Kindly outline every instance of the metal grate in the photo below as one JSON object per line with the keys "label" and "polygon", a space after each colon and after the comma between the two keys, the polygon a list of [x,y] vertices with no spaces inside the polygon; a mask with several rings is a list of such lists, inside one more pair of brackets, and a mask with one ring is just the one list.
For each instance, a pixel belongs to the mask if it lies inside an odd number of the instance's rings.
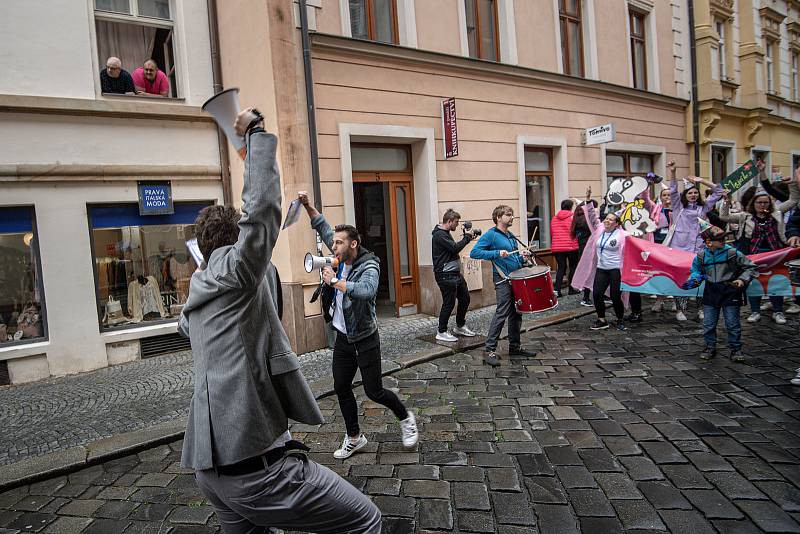
{"label": "metal grate", "polygon": [[0,361],[0,386],[5,385],[10,385],[10,377],[8,368],[8,364],[6,360],[2,360],[4,361]]}
{"label": "metal grate", "polygon": [[160,355],[165,354],[183,351],[191,349],[190,340],[176,333],[140,339],[141,358],[147,358]]}

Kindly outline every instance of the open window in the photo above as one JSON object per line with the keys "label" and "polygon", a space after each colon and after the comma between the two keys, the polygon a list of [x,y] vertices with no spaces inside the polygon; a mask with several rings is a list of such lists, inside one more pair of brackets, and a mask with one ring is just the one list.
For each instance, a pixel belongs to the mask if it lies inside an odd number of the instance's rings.
{"label": "open window", "polygon": [[109,57],[119,58],[122,70],[135,79],[137,69],[143,68],[145,62],[150,59],[154,61],[160,74],[156,73],[157,78],[153,84],[147,83],[147,92],[156,91],[165,85],[159,80],[163,74],[168,85],[166,97],[178,97],[174,45],[174,24],[169,0],[95,0],[95,23],[97,40],[98,62],[100,66],[101,90],[104,94],[125,94],[125,84],[118,80],[118,76],[125,76],[123,72],[107,71]]}

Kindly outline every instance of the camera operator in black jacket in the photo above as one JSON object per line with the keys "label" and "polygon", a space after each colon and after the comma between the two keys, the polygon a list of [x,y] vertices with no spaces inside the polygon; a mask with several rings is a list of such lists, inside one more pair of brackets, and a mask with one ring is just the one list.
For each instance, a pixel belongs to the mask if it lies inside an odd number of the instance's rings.
{"label": "camera operator in black jacket", "polygon": [[466,282],[460,271],[460,260],[459,253],[475,236],[474,231],[465,231],[462,239],[457,243],[449,233],[457,229],[460,221],[460,213],[448,208],[443,217],[443,222],[434,228],[432,234],[432,253],[435,278],[442,294],[443,302],[439,317],[438,333],[435,338],[440,341],[451,342],[457,341],[456,337],[448,331],[448,323],[457,299],[458,303],[456,318],[456,328],[452,330],[454,334],[470,337],[477,335],[465,325],[466,314],[470,301],[469,293]]}

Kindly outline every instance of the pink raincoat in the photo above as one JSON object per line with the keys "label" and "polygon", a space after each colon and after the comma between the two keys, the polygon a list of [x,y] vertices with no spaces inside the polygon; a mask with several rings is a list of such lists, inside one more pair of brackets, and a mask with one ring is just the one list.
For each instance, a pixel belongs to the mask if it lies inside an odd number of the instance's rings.
{"label": "pink raincoat", "polygon": [[[592,289],[597,266],[597,242],[599,238],[605,230],[604,226],[598,217],[592,204],[587,202],[582,208],[589,226],[592,230],[592,234],[588,241],[578,264],[571,284],[573,288],[580,290],[584,288]],[[621,228],[618,229],[622,238],[622,242],[620,248],[620,258],[624,257],[624,248],[626,239],[629,234]]]}

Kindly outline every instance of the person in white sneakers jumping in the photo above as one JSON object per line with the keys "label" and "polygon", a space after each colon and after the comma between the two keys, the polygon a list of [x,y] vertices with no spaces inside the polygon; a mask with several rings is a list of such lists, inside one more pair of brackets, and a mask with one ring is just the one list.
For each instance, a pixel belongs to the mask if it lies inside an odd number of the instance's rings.
{"label": "person in white sneakers jumping", "polygon": [[418,442],[418,432],[414,414],[408,410],[395,394],[383,387],[382,380],[380,341],[378,332],[375,301],[379,283],[380,267],[377,256],[361,246],[361,238],[356,228],[350,225],[338,225],[332,229],[321,213],[309,203],[309,196],[304,190],[297,194],[311,220],[311,224],[327,247],[332,250],[338,261],[337,272],[327,266],[322,273],[323,281],[336,290],[331,307],[332,325],[336,331],[332,365],[334,388],[345,424],[346,432],[341,447],[333,453],[336,459],[345,459],[367,444],[367,440],[359,428],[357,403],[352,390],[356,371],[360,370],[364,390],[370,400],[388,407],[400,421],[403,446],[412,447]]}
{"label": "person in white sneakers jumping", "polygon": [[[443,301],[439,316],[438,332],[436,336],[437,340],[447,342],[455,342],[459,340],[454,334],[468,337],[472,337],[476,334],[466,326],[466,315],[470,301],[469,293],[466,282],[460,271],[460,259],[459,254],[474,237],[474,232],[465,230],[462,239],[457,242],[451,237],[451,232],[457,229],[460,222],[460,214],[449,208],[444,214],[441,224],[436,225],[432,232],[432,254],[435,279],[440,289]],[[456,327],[451,334],[448,330],[449,320],[457,300],[458,304],[456,316]]]}

